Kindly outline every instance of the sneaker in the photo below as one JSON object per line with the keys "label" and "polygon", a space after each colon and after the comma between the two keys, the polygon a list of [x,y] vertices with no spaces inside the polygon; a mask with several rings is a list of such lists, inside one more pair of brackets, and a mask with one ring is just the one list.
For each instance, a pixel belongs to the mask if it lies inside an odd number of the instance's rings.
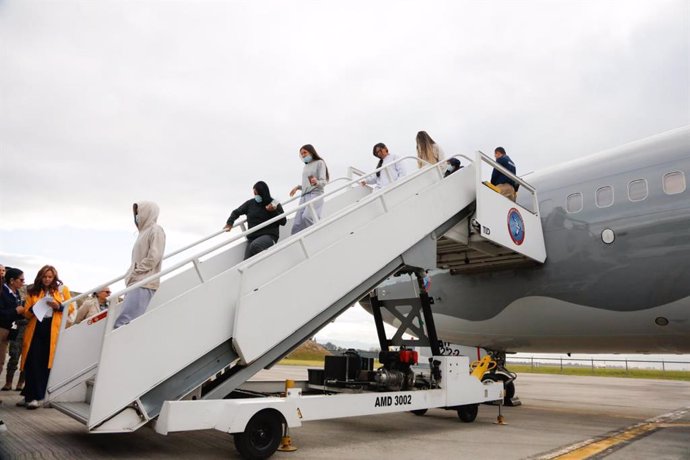
{"label": "sneaker", "polygon": [[0,433],[3,433],[7,431],[7,427],[4,421],[0,420]]}
{"label": "sneaker", "polygon": [[34,409],[41,407],[41,402],[37,401],[39,400],[34,400],[27,403],[26,404],[27,409],[33,410]]}
{"label": "sneaker", "polygon": [[11,385],[5,385],[0,391],[11,391]]}
{"label": "sneaker", "polygon": [[15,404],[17,405],[15,406],[20,407],[26,407],[27,403],[26,400],[21,400]]}
{"label": "sneaker", "polygon": [[23,391],[24,387],[23,385],[21,386],[19,386],[15,387],[14,391],[21,391],[19,392]]}

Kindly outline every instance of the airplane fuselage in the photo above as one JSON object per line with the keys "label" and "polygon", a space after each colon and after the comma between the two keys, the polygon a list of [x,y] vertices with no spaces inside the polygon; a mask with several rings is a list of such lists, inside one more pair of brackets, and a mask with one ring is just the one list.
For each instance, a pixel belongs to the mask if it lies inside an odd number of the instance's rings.
{"label": "airplane fuselage", "polygon": [[524,177],[537,190],[547,255],[546,263],[538,266],[472,274],[452,274],[447,270],[432,271],[430,294],[434,300],[433,310],[439,338],[449,342],[504,351],[557,352],[639,352],[690,353],[690,191],[686,184],[690,170],[690,129],[683,128]]}

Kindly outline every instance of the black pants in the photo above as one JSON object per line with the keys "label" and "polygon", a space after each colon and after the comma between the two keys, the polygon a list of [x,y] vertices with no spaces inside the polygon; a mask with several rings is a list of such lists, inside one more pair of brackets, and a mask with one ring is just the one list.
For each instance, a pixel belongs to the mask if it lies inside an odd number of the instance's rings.
{"label": "black pants", "polygon": [[274,245],[276,241],[273,236],[269,235],[262,235],[248,242],[245,252],[244,261],[251,257],[269,248]]}
{"label": "black pants", "polygon": [[27,402],[44,399],[50,372],[48,366],[50,350],[50,339],[52,318],[44,318],[43,321],[37,322],[27,355],[25,365],[25,385],[22,394]]}

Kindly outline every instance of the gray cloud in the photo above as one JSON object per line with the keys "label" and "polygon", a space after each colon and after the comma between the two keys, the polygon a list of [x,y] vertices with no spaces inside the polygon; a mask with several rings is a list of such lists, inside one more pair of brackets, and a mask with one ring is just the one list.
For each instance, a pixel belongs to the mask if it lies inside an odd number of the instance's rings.
{"label": "gray cloud", "polygon": [[266,180],[280,199],[301,179],[297,148],[304,143],[316,144],[335,176],[344,174],[346,166],[372,168],[371,145],[382,140],[399,154],[414,154],[414,134],[425,128],[450,154],[505,145],[523,173],[690,122],[688,59],[688,4],[684,2],[455,2],[351,2],[341,5],[308,1],[247,3],[195,2],[54,2],[6,1],[0,5],[1,72],[0,77],[0,148],[2,152],[2,228],[62,225],[131,229],[130,202],[144,198],[160,202],[164,221],[181,232],[207,234],[220,226],[231,209],[248,196],[255,180]]}

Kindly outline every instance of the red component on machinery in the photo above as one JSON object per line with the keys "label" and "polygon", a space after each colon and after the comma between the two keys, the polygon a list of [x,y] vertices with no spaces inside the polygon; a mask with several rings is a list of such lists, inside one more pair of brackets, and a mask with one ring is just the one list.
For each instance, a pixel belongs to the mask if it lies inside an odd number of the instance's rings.
{"label": "red component on machinery", "polygon": [[400,362],[403,363],[413,365],[417,364],[418,360],[418,352],[414,350],[400,350],[399,354],[400,358]]}

